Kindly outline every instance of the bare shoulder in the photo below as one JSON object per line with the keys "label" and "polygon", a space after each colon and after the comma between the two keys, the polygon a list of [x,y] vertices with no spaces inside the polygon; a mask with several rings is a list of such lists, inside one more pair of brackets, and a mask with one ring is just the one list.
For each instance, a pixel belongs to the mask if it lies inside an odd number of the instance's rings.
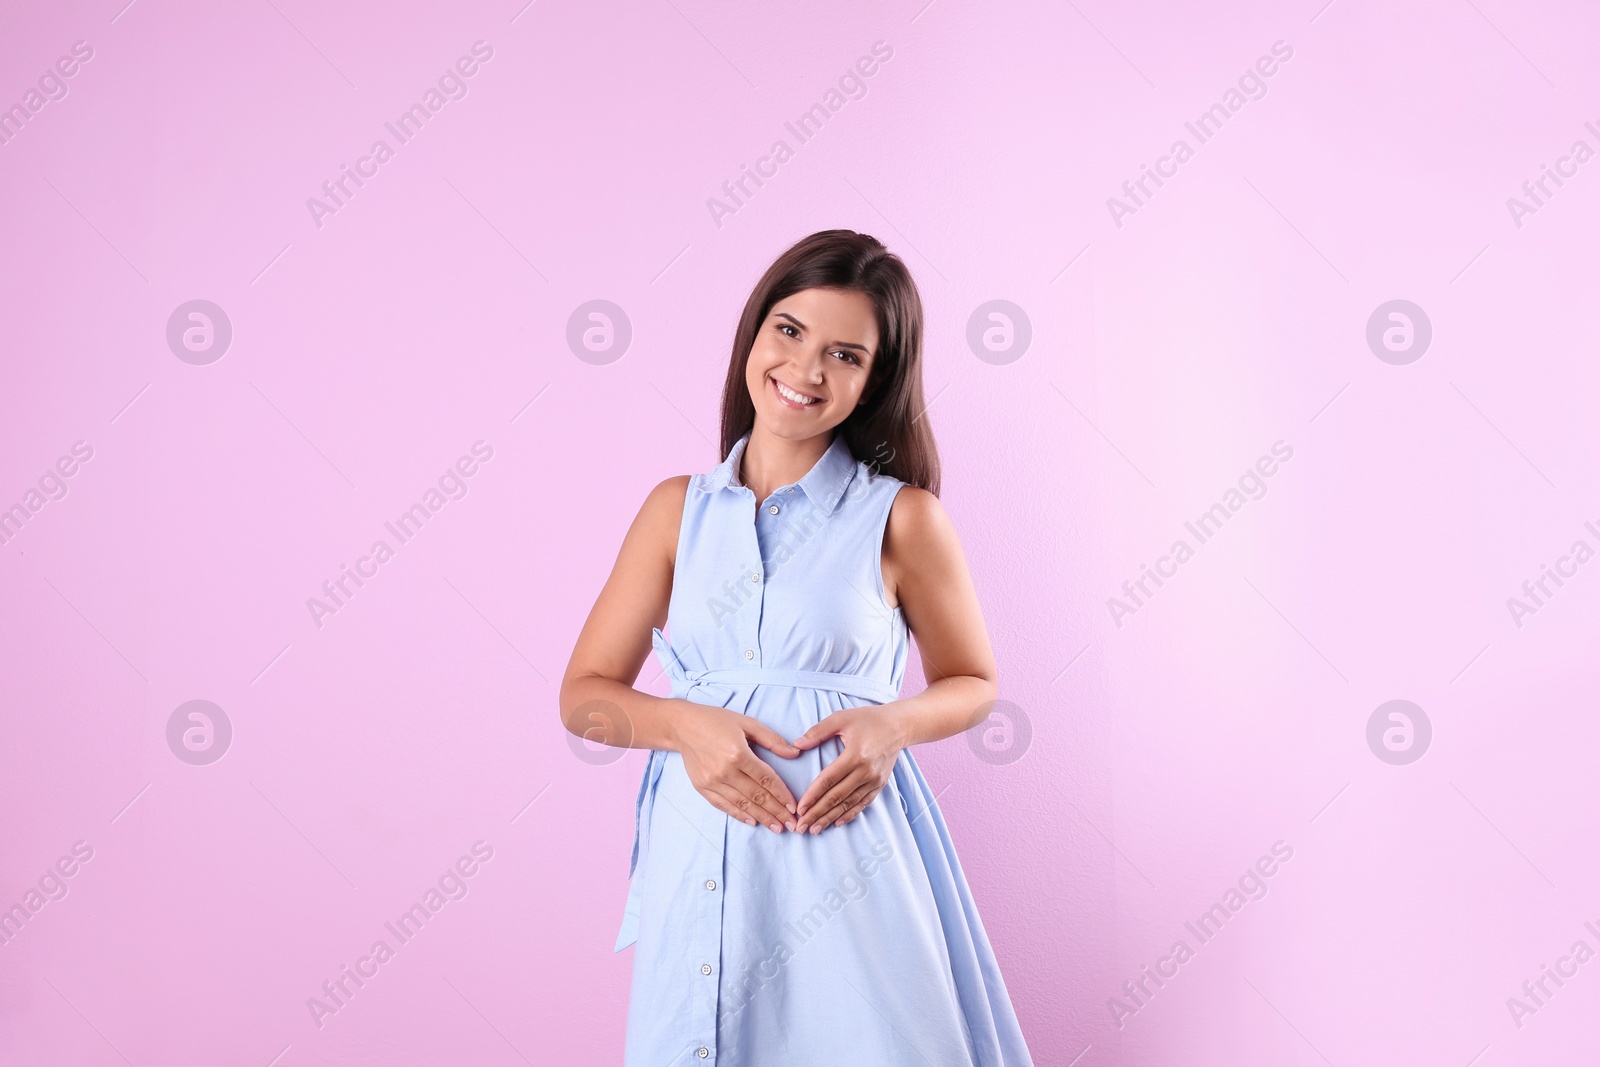
{"label": "bare shoulder", "polygon": [[657,484],[646,498],[645,507],[655,510],[663,510],[681,515],[685,497],[692,476],[685,474],[670,477]]}
{"label": "bare shoulder", "polygon": [[891,506],[884,536],[882,563],[886,598],[891,605],[899,604],[898,592],[906,575],[920,573],[929,574],[945,570],[952,556],[959,558],[960,547],[954,526],[938,498],[927,490],[910,485],[900,487]]}
{"label": "bare shoulder", "polygon": [[649,545],[666,556],[669,562],[675,561],[678,535],[682,519],[686,494],[692,476],[686,474],[667,478],[656,485],[647,496],[634,523],[635,529]]}
{"label": "bare shoulder", "polygon": [[914,539],[920,537],[937,536],[940,529],[950,527],[950,521],[939,499],[929,491],[916,486],[904,485],[898,491],[891,506],[888,523],[889,533],[900,535],[902,539]]}

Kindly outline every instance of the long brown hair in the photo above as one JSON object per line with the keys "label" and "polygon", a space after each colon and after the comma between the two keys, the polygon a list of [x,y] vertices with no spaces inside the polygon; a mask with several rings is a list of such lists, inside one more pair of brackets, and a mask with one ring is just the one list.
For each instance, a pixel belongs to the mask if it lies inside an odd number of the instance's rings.
{"label": "long brown hair", "polygon": [[867,387],[868,397],[838,426],[855,458],[902,481],[938,495],[940,478],[937,450],[925,410],[922,380],[923,311],[919,293],[904,263],[871,235],[841,229],[817,232],[795,243],[767,269],[747,300],[736,331],[722,399],[721,433],[723,458],[753,426],[755,410],[746,382],[746,367],[757,334],[773,305],[796,292],[813,288],[860,291],[869,297],[875,306],[879,341]]}

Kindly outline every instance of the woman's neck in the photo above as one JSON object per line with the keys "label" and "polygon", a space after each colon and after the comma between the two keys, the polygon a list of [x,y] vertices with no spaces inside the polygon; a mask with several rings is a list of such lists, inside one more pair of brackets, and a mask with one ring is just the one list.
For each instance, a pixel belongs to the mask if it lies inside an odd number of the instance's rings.
{"label": "woman's neck", "polygon": [[757,501],[763,500],[779,487],[798,481],[812,469],[831,445],[835,431],[831,430],[811,438],[795,441],[772,435],[757,424],[752,429],[740,461],[739,481],[754,492]]}

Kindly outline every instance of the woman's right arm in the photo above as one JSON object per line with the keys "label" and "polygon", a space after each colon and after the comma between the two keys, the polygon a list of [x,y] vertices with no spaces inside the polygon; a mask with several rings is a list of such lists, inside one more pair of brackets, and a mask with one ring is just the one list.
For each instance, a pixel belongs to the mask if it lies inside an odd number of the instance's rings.
{"label": "woman's right arm", "polygon": [[665,625],[672,587],[678,535],[689,475],[666,479],[652,490],[625,536],[614,567],[581,630],[560,687],[559,704],[563,725],[573,734],[610,746],[679,751],[692,784],[715,807],[753,826],[757,817],[771,828],[794,827],[794,799],[782,781],[750,748],[751,741],[789,759],[800,752],[759,720],[726,709],[642,693],[632,687],[652,647],[651,628]]}

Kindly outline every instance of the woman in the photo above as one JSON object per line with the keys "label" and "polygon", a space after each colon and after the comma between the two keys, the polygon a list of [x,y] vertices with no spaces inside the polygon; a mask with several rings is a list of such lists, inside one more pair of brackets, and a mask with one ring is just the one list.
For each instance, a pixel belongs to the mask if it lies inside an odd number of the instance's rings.
{"label": "woman", "polygon": [[[722,463],[708,474],[670,478],[653,489],[627,533],[614,568],[581,632],[561,686],[562,719],[569,731],[609,745],[651,749],[639,795],[630,892],[616,950],[635,944],[625,1061],[630,1067],[716,1062],[728,1067],[1032,1065],[1022,1034],[943,820],[908,746],[954,735],[984,720],[997,691],[997,672],[973,587],[953,527],[937,501],[938,460],[921,401],[922,303],[904,264],[872,237],[838,229],[806,237],[772,264],[747,301],[736,335],[722,400]],[[652,645],[671,678],[672,697],[658,698],[631,688]],[[929,687],[901,700],[909,632],[915,634]]]}

